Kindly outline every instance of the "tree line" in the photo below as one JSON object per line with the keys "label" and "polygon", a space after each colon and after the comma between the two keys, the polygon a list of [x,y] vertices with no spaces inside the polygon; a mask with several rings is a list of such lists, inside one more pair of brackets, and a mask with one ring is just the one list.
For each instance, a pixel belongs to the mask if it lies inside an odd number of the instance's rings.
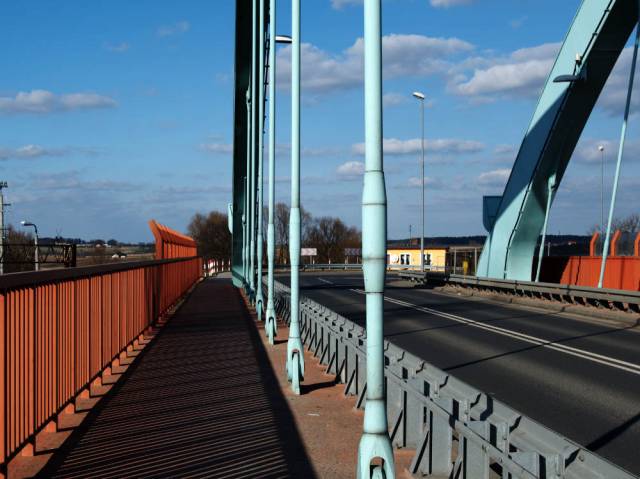
{"label": "tree line", "polygon": [[[305,209],[301,207],[301,247],[306,248],[317,248],[316,263],[345,263],[345,248],[361,248],[361,233],[357,228],[346,225],[340,218],[325,216],[315,218]],[[231,235],[228,230],[226,213],[213,211],[207,214],[198,213],[193,216],[188,226],[188,233],[196,242],[198,246],[198,253],[206,259],[220,260],[227,261],[231,256]],[[284,203],[277,203],[274,210],[274,227],[276,247],[275,263],[280,264],[289,263],[289,221],[290,211],[289,206]],[[268,211],[265,207],[263,218],[263,262],[267,261],[267,239]]]}

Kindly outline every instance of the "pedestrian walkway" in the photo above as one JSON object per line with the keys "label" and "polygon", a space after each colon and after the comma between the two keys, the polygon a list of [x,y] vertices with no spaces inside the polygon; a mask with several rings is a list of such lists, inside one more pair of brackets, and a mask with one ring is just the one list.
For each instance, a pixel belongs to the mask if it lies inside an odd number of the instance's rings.
{"label": "pedestrian walkway", "polygon": [[126,375],[96,407],[41,473],[41,477],[111,477],[115,478],[136,477],[222,477],[227,478],[316,477],[305,450],[289,406],[282,393],[257,330],[240,293],[227,279],[210,279],[200,283],[169,323],[128,369]]}

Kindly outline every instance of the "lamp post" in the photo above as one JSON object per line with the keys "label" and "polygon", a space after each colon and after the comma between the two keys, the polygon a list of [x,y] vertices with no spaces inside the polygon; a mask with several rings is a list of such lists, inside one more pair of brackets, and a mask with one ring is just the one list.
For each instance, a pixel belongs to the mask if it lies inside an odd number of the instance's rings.
{"label": "lamp post", "polygon": [[2,190],[8,187],[8,183],[5,181],[0,181],[0,274],[4,274],[4,243],[5,237],[4,216],[4,212],[5,206],[9,205],[4,203],[4,196]]}
{"label": "lamp post", "polygon": [[303,347],[300,335],[299,314],[299,271],[301,247],[300,178],[300,37],[300,0],[292,0],[292,62],[291,100],[292,108],[291,149],[291,199],[289,233],[290,272],[291,276],[290,285],[291,296],[289,338],[287,348],[287,374],[293,390],[296,394],[300,394],[300,382],[304,377],[304,362]]}
{"label": "lamp post", "polygon": [[[383,304],[384,300],[387,224],[386,192],[383,167],[382,114],[382,48],[381,25],[381,0],[364,0],[364,56],[365,100],[365,167],[362,206],[362,246],[363,268],[366,297],[366,397],[363,434],[359,443],[357,473],[357,479],[366,479],[384,477],[391,479],[395,478],[395,470],[392,446],[388,433],[384,373]],[[372,469],[372,462],[380,458],[381,464]]]}
{"label": "lamp post", "polygon": [[276,0],[270,0],[270,39],[275,39],[274,44],[270,45],[269,56],[269,182],[268,186],[269,202],[267,237],[268,272],[268,292],[266,314],[266,333],[270,344],[274,344],[277,328],[276,315],[274,305],[274,277],[275,243],[274,213],[275,207],[275,145],[276,137],[275,133],[276,127],[276,57],[275,46],[279,43],[291,44],[291,37],[285,36],[276,36]]}
{"label": "lamp post", "polygon": [[424,105],[425,95],[420,92],[413,92],[413,96],[419,101],[421,113],[421,194],[422,198],[421,213],[421,223],[422,227],[420,243],[420,248],[421,252],[420,257],[420,265],[421,271],[424,271],[424,237],[425,233],[424,229],[425,215],[425,185],[424,180],[425,156],[424,133]]}
{"label": "lamp post", "polygon": [[598,148],[601,154],[601,207],[600,230],[604,230],[604,152],[605,148],[604,145],[599,145]]}
{"label": "lamp post", "polygon": [[38,240],[38,231],[37,227],[35,223],[23,220],[22,222],[21,220],[21,225],[25,227],[32,227],[34,228],[35,236],[34,242],[35,250],[34,261],[35,259],[35,271],[39,271],[39,263]]}

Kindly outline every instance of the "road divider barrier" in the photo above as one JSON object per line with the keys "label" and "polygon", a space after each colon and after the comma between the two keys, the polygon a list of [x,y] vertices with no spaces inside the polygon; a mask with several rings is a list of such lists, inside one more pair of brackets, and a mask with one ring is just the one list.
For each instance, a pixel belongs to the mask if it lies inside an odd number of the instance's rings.
{"label": "road divider barrier", "polygon": [[[416,477],[448,477],[472,479],[487,479],[494,477],[522,479],[629,479],[637,477],[471,386],[385,340],[385,369],[387,408],[391,439],[395,447],[416,450],[409,471]],[[306,348],[345,386],[344,394],[357,396],[357,408],[364,408],[366,385],[365,329],[309,298],[300,297],[301,335]],[[289,322],[289,288],[276,281],[275,286],[276,310],[280,318]]]}

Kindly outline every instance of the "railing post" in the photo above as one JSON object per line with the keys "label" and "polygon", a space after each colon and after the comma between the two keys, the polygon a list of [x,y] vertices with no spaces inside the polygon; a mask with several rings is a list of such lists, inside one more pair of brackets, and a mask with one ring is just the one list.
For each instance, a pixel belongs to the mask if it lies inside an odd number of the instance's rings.
{"label": "railing post", "polygon": [[275,106],[276,96],[275,82],[276,72],[276,0],[270,0],[270,12],[269,19],[270,25],[269,74],[269,181],[268,185],[269,203],[267,237],[268,275],[268,293],[266,315],[266,332],[270,344],[274,344],[274,339],[277,333],[277,325],[274,307],[274,268],[275,246],[274,216],[275,202],[275,128],[276,124],[275,119],[276,110]]}
{"label": "railing post", "polygon": [[[384,369],[383,307],[384,295],[387,229],[386,220],[386,193],[383,167],[382,146],[382,49],[381,26],[381,0],[364,0],[365,131],[365,166],[362,208],[362,241],[363,267],[366,296],[366,368],[367,384],[363,435],[359,443],[357,473],[358,479],[383,478],[391,479],[395,477],[395,470],[392,446],[388,433],[385,392]],[[382,460],[382,466],[372,466],[372,462],[377,459]]]}
{"label": "railing post", "polygon": [[292,0],[292,101],[291,162],[291,200],[289,232],[289,246],[291,270],[291,302],[290,325],[287,352],[287,375],[295,393],[300,395],[300,382],[304,377],[304,360],[303,347],[300,336],[299,315],[299,279],[301,222],[300,205],[300,46],[300,0]]}

